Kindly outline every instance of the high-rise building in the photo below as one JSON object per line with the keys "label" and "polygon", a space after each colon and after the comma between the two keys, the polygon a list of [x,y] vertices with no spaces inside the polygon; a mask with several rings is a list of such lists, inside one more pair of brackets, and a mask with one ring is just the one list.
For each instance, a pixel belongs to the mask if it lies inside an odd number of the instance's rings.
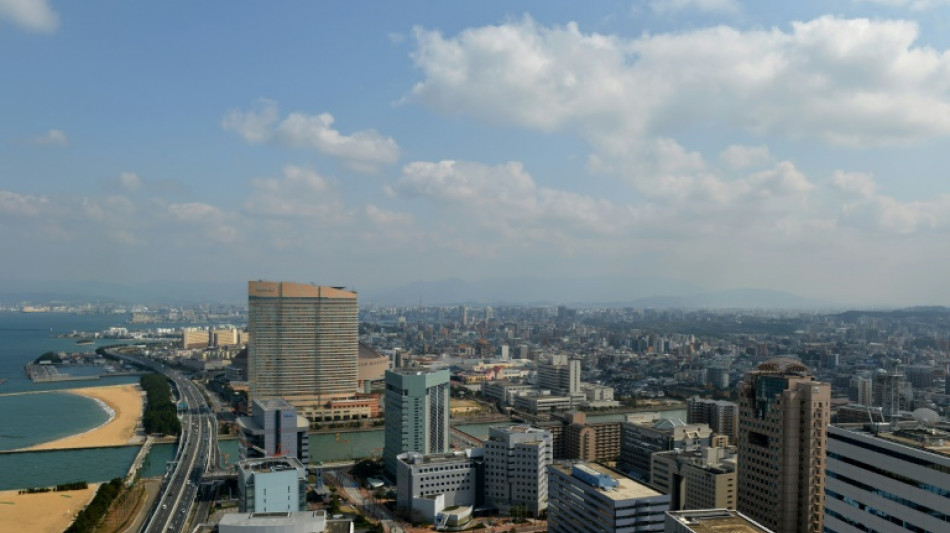
{"label": "high-rise building", "polygon": [[309,424],[306,418],[298,415],[296,409],[283,399],[270,399],[264,400],[254,399],[252,403],[252,416],[237,417],[237,423],[240,434],[240,459],[272,457],[295,457],[305,464],[309,463],[309,447],[308,438]]}
{"label": "high-rise building", "polygon": [[790,358],[780,358],[767,361],[745,375],[740,391],[740,405],[738,445],[738,510],[777,533],[822,533],[825,495],[825,455],[830,409],[830,384],[817,382],[801,362]]}
{"label": "high-rise building", "polygon": [[706,424],[715,432],[729,437],[730,443],[735,444],[737,438],[738,416],[738,405],[732,402],[701,398],[693,395],[687,402],[687,424]]}
{"label": "high-rise building", "polygon": [[824,528],[827,533],[855,533],[871,531],[936,533],[950,530],[950,446],[950,427],[922,427],[915,421],[903,427],[890,425],[864,425],[832,426],[828,428],[827,493]]}
{"label": "high-rise building", "polygon": [[383,459],[386,473],[394,479],[396,474],[396,456],[408,452],[417,452],[425,455],[449,452],[450,443],[449,428],[450,376],[448,369],[434,372],[387,370],[385,376],[386,391],[384,420],[385,425]]}
{"label": "high-rise building", "polygon": [[331,400],[350,397],[357,391],[359,361],[358,356],[358,306],[356,293],[338,288],[286,282],[251,281],[248,285],[248,328],[251,338],[248,351],[248,377],[250,399],[282,398],[286,400],[311,421],[322,421],[326,403]]}
{"label": "high-rise building", "polygon": [[669,496],[598,464],[592,463],[555,463],[548,468],[549,480],[548,524],[550,533],[594,533],[663,532],[665,515],[669,508]]}
{"label": "high-rise building", "polygon": [[522,506],[528,515],[536,517],[547,508],[548,490],[548,479],[547,468],[553,461],[553,440],[550,432],[526,426],[512,426],[489,428],[489,438],[485,443],[485,499],[505,512],[514,506]]}

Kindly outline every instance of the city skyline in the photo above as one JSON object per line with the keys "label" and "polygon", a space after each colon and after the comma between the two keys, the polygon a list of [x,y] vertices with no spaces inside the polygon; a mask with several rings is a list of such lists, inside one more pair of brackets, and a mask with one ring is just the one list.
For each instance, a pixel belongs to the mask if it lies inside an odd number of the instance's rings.
{"label": "city skyline", "polygon": [[227,279],[321,279],[364,290],[454,278],[475,281],[511,276],[556,279],[591,277],[669,279],[714,291],[763,288],[846,306],[946,305],[950,297],[939,266],[950,260],[950,249],[940,245],[950,225],[950,194],[940,172],[950,156],[943,146],[950,131],[950,40],[936,0],[847,0],[776,6],[730,0],[654,0],[579,7],[568,2],[482,3],[462,7],[409,3],[377,6],[371,14],[349,5],[297,3],[237,7],[225,3],[122,5],[0,0],[0,47],[18,51],[2,60],[12,82],[0,87],[0,244],[17,255],[0,276],[6,281],[207,281]]}

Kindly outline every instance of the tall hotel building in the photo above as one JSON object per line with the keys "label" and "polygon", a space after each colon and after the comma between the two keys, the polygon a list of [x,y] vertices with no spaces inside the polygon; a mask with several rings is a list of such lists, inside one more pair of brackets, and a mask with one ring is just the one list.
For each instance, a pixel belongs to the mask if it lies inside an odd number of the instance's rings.
{"label": "tall hotel building", "polygon": [[397,456],[407,452],[417,452],[424,455],[446,453],[450,447],[449,406],[450,399],[449,370],[442,370],[434,372],[410,371],[395,371],[387,370],[385,376],[385,409],[384,418],[385,426],[383,455],[385,472],[391,477],[396,478]]}
{"label": "tall hotel building", "polygon": [[738,510],[776,533],[822,533],[825,501],[825,456],[830,410],[830,385],[815,381],[801,362],[790,358],[780,358],[767,361],[745,375],[740,391],[738,445]]}
{"label": "tall hotel building", "polygon": [[358,313],[357,294],[340,288],[285,282],[250,281],[248,285],[248,328],[251,339],[248,351],[248,378],[250,390],[250,400],[283,398],[311,421],[322,419],[322,411],[329,400],[351,397],[357,389],[358,373]]}

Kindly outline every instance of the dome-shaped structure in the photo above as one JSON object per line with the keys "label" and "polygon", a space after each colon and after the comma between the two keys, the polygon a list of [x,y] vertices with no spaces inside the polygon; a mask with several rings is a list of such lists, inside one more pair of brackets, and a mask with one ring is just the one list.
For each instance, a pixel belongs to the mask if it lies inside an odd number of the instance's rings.
{"label": "dome-shaped structure", "polygon": [[788,357],[781,357],[768,360],[758,365],[757,369],[761,371],[773,372],[785,374],[788,373],[809,373],[810,369],[799,360]]}

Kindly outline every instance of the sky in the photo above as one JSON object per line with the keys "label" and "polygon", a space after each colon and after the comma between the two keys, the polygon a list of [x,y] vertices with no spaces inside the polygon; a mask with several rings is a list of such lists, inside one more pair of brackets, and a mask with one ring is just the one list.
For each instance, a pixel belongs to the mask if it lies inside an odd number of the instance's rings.
{"label": "sky", "polygon": [[139,282],[274,279],[373,288],[454,278],[472,281],[515,276],[555,279],[606,276],[678,279],[707,289],[762,288],[849,305],[950,304],[950,181],[950,0],[839,0],[784,2],[697,0],[466,2],[157,2],[0,0],[0,250],[4,250],[0,279]]}

